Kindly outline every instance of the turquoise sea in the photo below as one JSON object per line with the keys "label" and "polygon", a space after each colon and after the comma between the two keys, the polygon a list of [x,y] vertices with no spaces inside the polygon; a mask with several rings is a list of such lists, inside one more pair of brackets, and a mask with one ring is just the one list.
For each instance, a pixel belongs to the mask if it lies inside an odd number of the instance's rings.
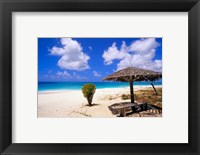
{"label": "turquoise sea", "polygon": [[[81,90],[84,84],[89,83],[93,83],[96,87],[97,89],[110,88],[116,88],[129,87],[129,83],[127,82],[38,82],[38,90],[39,92],[44,91],[55,91],[72,90]],[[148,82],[134,82],[134,85],[141,86],[145,86],[152,85]],[[157,81],[152,83],[155,85],[162,85],[162,83],[161,81]]]}

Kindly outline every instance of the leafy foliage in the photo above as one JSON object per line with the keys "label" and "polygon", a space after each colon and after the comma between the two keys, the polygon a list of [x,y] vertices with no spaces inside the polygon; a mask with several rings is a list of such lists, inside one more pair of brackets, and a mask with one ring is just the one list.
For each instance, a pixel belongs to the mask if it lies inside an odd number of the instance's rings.
{"label": "leafy foliage", "polygon": [[96,90],[96,86],[94,84],[88,83],[89,84],[85,84],[82,88],[82,92],[84,96],[87,100],[90,107],[92,104],[93,97],[94,95]]}

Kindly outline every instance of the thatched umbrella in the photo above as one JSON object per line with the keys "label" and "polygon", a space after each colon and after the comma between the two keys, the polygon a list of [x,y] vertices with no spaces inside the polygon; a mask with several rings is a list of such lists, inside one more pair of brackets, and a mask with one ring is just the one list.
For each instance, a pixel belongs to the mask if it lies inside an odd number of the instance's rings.
{"label": "thatched umbrella", "polygon": [[147,81],[151,82],[151,84],[153,88],[157,95],[157,92],[152,82],[153,81],[160,79],[162,76],[163,75],[159,72],[157,72],[149,70],[133,67],[129,67],[124,69],[123,69],[116,72],[104,78],[103,81],[107,80],[110,81],[114,81],[129,82],[130,84],[131,104],[132,103],[134,103],[134,97],[133,86],[133,82],[138,81]]}

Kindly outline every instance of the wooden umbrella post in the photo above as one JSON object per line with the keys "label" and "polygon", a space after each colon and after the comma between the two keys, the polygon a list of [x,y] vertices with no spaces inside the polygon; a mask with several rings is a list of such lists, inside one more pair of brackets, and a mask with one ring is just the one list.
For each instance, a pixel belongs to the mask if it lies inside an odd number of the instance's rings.
{"label": "wooden umbrella post", "polygon": [[134,94],[133,90],[134,92],[133,87],[133,81],[132,80],[129,82],[130,86],[130,91],[131,99],[131,103],[134,103]]}
{"label": "wooden umbrella post", "polygon": [[158,94],[152,82],[151,83],[151,84],[156,94],[157,96]]}

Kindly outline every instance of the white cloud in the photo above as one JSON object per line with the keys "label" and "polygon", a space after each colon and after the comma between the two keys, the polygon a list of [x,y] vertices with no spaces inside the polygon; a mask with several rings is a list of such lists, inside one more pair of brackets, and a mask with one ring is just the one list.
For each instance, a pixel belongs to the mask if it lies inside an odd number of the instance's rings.
{"label": "white cloud", "polygon": [[90,68],[88,64],[88,60],[91,58],[86,54],[84,53],[82,49],[81,44],[76,41],[77,40],[73,40],[70,38],[61,38],[60,40],[62,47],[58,47],[54,46],[53,48],[49,50],[51,55],[60,56],[61,56],[57,64],[60,68],[70,70],[82,71]]}
{"label": "white cloud", "polygon": [[127,46],[125,42],[123,40],[120,51],[118,50],[115,43],[105,51],[104,52],[103,56],[105,64],[108,65],[113,63],[113,60],[119,60],[119,62],[117,65],[117,70],[120,70],[129,67],[138,67],[151,70],[162,72],[162,60],[153,60],[155,56],[156,50],[156,49],[159,45],[155,38],[148,38],[146,39],[141,39],[134,42],[132,42],[130,46]]}
{"label": "white cloud", "polygon": [[116,43],[113,43],[111,47],[110,47],[106,50],[104,51],[103,55],[104,61],[106,65],[109,65],[113,63],[113,60],[118,59],[120,60],[121,59],[125,58],[127,54],[126,49],[126,43],[124,42],[122,42],[121,48],[119,51],[117,47],[116,48]]}
{"label": "white cloud", "polygon": [[50,70],[49,69],[48,74],[52,73],[52,70]]}
{"label": "white cloud", "polygon": [[138,40],[132,43],[129,48],[129,51],[144,52],[146,53],[153,50],[154,51],[157,46],[158,48],[159,44],[160,43],[156,42],[156,39],[154,38],[147,38],[149,39],[144,39]]}
{"label": "white cloud", "polygon": [[91,52],[93,50],[92,46],[87,47],[90,49]]}
{"label": "white cloud", "polygon": [[56,75],[58,79],[59,78],[61,77],[64,78],[72,78],[71,74],[70,74],[66,71],[60,72],[62,71],[57,71]]}
{"label": "white cloud", "polygon": [[101,73],[95,72],[97,71],[93,71],[93,75],[97,77],[101,77],[102,76]]}
{"label": "white cloud", "polygon": [[88,78],[84,76],[81,76],[77,74],[74,72],[71,74],[66,71],[57,71],[55,75],[52,75],[52,78],[55,78],[67,80],[73,80],[71,79],[75,80],[73,79],[80,80],[87,80]]}
{"label": "white cloud", "polygon": [[74,72],[73,75],[73,79],[84,80],[88,80],[88,78],[84,76],[81,76],[79,75]]}

